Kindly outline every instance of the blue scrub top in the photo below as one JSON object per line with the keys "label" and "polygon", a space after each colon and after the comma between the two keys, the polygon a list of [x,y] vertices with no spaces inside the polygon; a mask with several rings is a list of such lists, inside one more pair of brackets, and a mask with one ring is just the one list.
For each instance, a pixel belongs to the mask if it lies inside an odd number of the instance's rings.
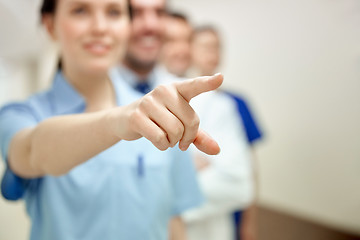
{"label": "blue scrub top", "polygon": [[[189,153],[180,151],[177,147],[163,151],[159,151],[147,140],[143,138],[135,141],[120,141],[115,145],[82,164],[74,168],[67,174],[59,177],[47,176],[37,179],[28,180],[17,177],[8,167],[2,182],[2,194],[9,199],[16,199],[22,196],[25,201],[28,213],[32,221],[31,234],[31,240],[73,240],[84,239],[88,240],[111,239],[140,240],[164,240],[168,238],[168,222],[171,217],[202,203],[203,199],[196,181],[195,171]],[[2,156],[6,161],[10,141],[17,132],[25,128],[35,126],[44,119],[59,115],[82,113],[85,109],[85,101],[65,79],[60,71],[56,76],[52,88],[45,92],[36,95],[24,102],[8,104],[0,110],[0,144]],[[142,96],[135,91],[123,81],[117,80],[113,82],[118,105],[127,105]]]}

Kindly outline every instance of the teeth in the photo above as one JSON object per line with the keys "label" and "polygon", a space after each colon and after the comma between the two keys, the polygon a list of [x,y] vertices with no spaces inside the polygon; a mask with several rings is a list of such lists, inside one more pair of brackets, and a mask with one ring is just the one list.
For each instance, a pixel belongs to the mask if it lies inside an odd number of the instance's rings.
{"label": "teeth", "polygon": [[145,45],[146,46],[150,46],[156,44],[157,40],[157,38],[153,36],[144,36],[146,37],[142,37],[140,40],[141,44]]}
{"label": "teeth", "polygon": [[93,52],[96,53],[105,53],[107,50],[108,49],[106,45],[99,43],[95,43],[88,45],[88,49]]}
{"label": "teeth", "polygon": [[95,45],[91,45],[90,48],[96,51],[103,51],[107,48],[103,45],[99,44],[93,44]]}

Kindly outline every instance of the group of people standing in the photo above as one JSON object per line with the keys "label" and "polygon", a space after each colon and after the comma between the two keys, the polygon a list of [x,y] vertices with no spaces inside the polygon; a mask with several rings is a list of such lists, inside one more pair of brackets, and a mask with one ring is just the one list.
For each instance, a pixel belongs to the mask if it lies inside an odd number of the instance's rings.
{"label": "group of people standing", "polygon": [[[42,22],[52,40],[57,42],[60,51],[59,66],[50,89],[35,95],[25,101],[7,104],[0,111],[0,141],[1,153],[6,165],[1,188],[3,196],[10,200],[24,199],[32,223],[30,240],[55,239],[115,239],[144,240],[187,239],[191,240],[208,239],[234,239],[237,232],[234,227],[233,211],[247,209],[253,203],[255,188],[251,144],[262,136],[244,102],[238,96],[216,89],[222,84],[223,76],[215,73],[220,60],[220,39],[214,28],[204,27],[194,30],[183,15],[168,13],[166,0],[44,0],[41,9]],[[242,217],[252,222],[252,214],[246,212]],[[194,74],[204,76],[187,80],[183,78]],[[243,240],[251,239],[253,235],[243,232]]]}
{"label": "group of people standing", "polygon": [[[257,184],[256,175],[255,142],[262,138],[262,133],[244,97],[229,91],[219,89],[216,93],[206,94],[193,100],[192,104],[197,110],[204,128],[208,131],[216,131],[210,133],[218,139],[224,139],[228,141],[221,144],[223,150],[231,153],[214,157],[205,157],[201,158],[195,153],[194,162],[198,171],[197,175],[202,189],[206,189],[205,195],[208,203],[185,214],[189,239],[235,239],[252,240],[256,239],[256,216],[255,199]],[[209,76],[219,71],[222,46],[220,34],[214,26],[208,25],[193,27],[185,14],[174,12],[168,12],[165,23],[165,40],[160,59],[166,70],[177,77],[182,78],[198,76]],[[216,123],[210,116],[211,111],[220,112]],[[238,135],[233,135],[229,132],[234,131],[238,132],[245,132]],[[243,146],[249,153],[238,151]],[[232,109],[225,113],[223,109],[227,109],[230,105]],[[238,167],[242,169],[235,172],[230,171]],[[205,207],[212,204],[212,209]],[[187,219],[188,215],[193,216]]]}

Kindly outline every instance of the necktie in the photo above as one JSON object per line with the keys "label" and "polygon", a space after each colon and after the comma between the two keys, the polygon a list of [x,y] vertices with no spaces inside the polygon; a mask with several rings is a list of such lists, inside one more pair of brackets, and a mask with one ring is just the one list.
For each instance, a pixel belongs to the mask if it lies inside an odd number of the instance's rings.
{"label": "necktie", "polygon": [[134,89],[141,93],[146,94],[150,92],[151,90],[151,88],[148,82],[146,81],[142,82],[140,82],[135,85]]}

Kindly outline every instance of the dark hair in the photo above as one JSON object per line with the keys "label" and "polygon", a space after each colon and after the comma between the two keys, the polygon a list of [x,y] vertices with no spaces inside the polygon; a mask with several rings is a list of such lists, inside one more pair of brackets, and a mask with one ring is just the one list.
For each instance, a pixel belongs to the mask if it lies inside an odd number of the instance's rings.
{"label": "dark hair", "polygon": [[[41,15],[50,14],[54,14],[56,9],[57,1],[58,0],[43,0],[43,3],[40,11]],[[127,0],[128,4],[128,10],[130,19],[132,19],[133,12],[132,9],[130,1],[131,0]]]}
{"label": "dark hair", "polygon": [[191,41],[195,41],[193,40],[197,37],[196,36],[202,33],[211,33],[219,40],[220,48],[221,46],[221,35],[217,28],[212,25],[203,25],[196,27],[193,32]]}
{"label": "dark hair", "polygon": [[41,15],[48,14],[54,14],[55,12],[57,1],[58,0],[43,0],[43,3],[40,11]]}
{"label": "dark hair", "polygon": [[169,17],[185,21],[185,22],[189,22],[187,16],[185,14],[178,12],[172,11],[168,11],[167,14]]}
{"label": "dark hair", "polygon": [[204,26],[199,26],[194,29],[194,34],[196,34],[206,32],[210,32],[216,35],[217,36],[219,36],[219,32],[218,31],[214,26],[210,25],[202,25]]}

